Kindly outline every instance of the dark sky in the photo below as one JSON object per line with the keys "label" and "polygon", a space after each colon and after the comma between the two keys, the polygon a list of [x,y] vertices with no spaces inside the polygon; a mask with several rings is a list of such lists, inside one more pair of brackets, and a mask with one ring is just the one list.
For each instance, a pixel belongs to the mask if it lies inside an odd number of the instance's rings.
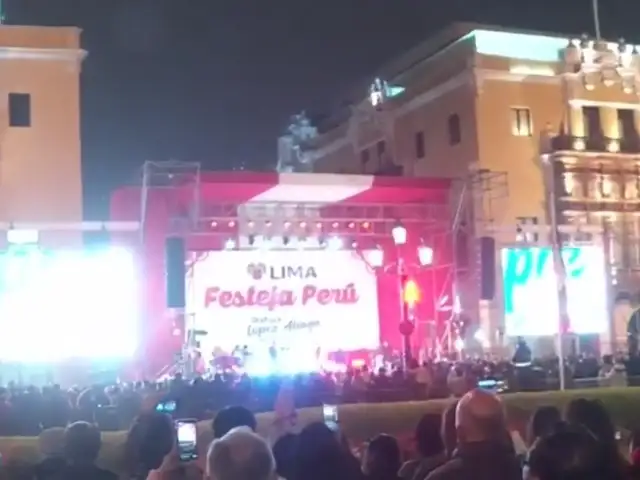
{"label": "dark sky", "polygon": [[[201,162],[205,169],[227,169],[242,164],[250,168],[268,168],[276,163],[276,139],[291,114],[303,110],[326,111],[378,66],[453,21],[476,21],[515,27],[575,33],[592,32],[591,0],[443,0],[256,0],[3,0],[9,24],[76,25],[84,29],[83,42],[89,53],[83,69],[83,155],[88,218],[106,214],[108,191],[120,184],[133,181],[144,160],[178,159]],[[634,35],[640,11],[640,3],[632,0],[600,0],[602,34],[615,39],[622,35],[640,42],[640,35]],[[109,179],[98,173],[106,163],[111,166]]]}

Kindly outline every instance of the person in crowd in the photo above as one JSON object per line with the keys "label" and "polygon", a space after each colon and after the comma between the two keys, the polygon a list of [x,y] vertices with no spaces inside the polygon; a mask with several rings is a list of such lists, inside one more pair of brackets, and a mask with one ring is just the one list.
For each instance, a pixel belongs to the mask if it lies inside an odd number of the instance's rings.
{"label": "person in crowd", "polygon": [[475,389],[466,394],[459,402],[456,411],[456,427],[458,446],[453,458],[427,475],[427,480],[453,480],[460,479],[489,480],[521,480],[521,466],[516,456],[507,426],[504,408],[499,398],[492,393],[479,389]]}
{"label": "person in crowd", "polygon": [[350,452],[346,451],[340,440],[339,433],[332,430],[323,423],[318,422],[307,425],[303,428],[298,437],[293,475],[293,480],[358,480],[362,478],[359,465],[357,461]]}
{"label": "person in crowd", "polygon": [[565,418],[570,425],[584,427],[596,437],[602,446],[603,451],[612,464],[617,464],[620,470],[625,470],[629,467],[619,451],[617,437],[617,432],[614,423],[603,405],[599,401],[582,398],[571,401],[568,405],[565,414]]}
{"label": "person in crowd", "polygon": [[631,470],[634,474],[634,478],[640,478],[640,430],[636,429],[631,433],[629,445],[629,457],[631,465]]}
{"label": "person in crowd", "polygon": [[48,478],[52,480],[82,480],[86,479],[105,480],[116,480],[117,476],[111,472],[97,467],[96,464],[102,443],[101,438],[101,434],[97,427],[86,422],[80,421],[72,424],[67,427],[64,433],[64,455],[66,460],[66,464],[63,469]]}
{"label": "person in crowd", "polygon": [[257,422],[254,414],[246,408],[241,406],[231,406],[223,409],[217,413],[212,423],[212,427],[214,438],[221,438],[236,427],[246,427],[255,432],[257,427]]}
{"label": "person in crowd", "polygon": [[273,480],[275,476],[275,460],[267,442],[246,426],[235,428],[213,441],[209,449],[207,457],[207,475],[210,480]]}
{"label": "person in crowd", "polygon": [[445,463],[447,458],[444,443],[440,433],[443,415],[431,414],[425,414],[420,420],[417,425],[415,433],[415,439],[418,458],[404,463],[399,472],[399,476],[404,480],[422,480],[436,468]]}
{"label": "person in crowd", "polygon": [[54,427],[43,431],[38,438],[38,445],[42,460],[36,466],[36,476],[37,480],[50,478],[61,473],[66,465],[66,460],[64,456],[64,451],[65,429],[60,427]]}
{"label": "person in crowd", "polygon": [[131,480],[146,480],[151,471],[159,469],[166,456],[170,454],[176,443],[174,428],[170,418],[163,414],[155,412],[148,412],[140,415],[135,419],[128,433],[125,446],[127,476]]}
{"label": "person in crowd", "polygon": [[276,464],[276,471],[280,480],[289,480],[293,478],[293,474],[295,462],[295,452],[297,439],[296,435],[290,433],[286,433],[279,438],[274,444],[272,449]]}
{"label": "person in crowd", "polygon": [[362,458],[362,471],[367,480],[399,480],[398,473],[401,466],[401,452],[397,441],[394,437],[384,434],[382,434],[375,437],[368,442]]}
{"label": "person in crowd", "polygon": [[602,446],[596,437],[586,429],[578,426],[566,426],[558,425],[557,431],[538,439],[530,451],[528,461],[523,474],[524,480],[623,480],[626,476],[617,469],[617,465],[612,465],[610,461],[602,452]]}
{"label": "person in crowd", "polygon": [[442,415],[441,424],[441,437],[445,450],[445,454],[448,459],[452,457],[457,447],[456,416],[456,412],[458,403],[457,401],[449,404]]}
{"label": "person in crowd", "polygon": [[551,406],[543,406],[536,409],[530,419],[527,429],[527,442],[531,447],[537,439],[545,436],[553,432],[558,424],[562,421],[562,415],[558,408]]}

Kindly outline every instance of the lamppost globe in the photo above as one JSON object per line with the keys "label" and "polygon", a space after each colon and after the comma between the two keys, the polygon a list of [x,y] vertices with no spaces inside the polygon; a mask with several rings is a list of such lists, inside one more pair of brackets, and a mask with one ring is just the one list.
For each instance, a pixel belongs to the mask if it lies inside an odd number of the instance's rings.
{"label": "lamppost globe", "polygon": [[418,246],[418,256],[421,266],[427,266],[432,265],[433,261],[433,248],[426,246]]}
{"label": "lamppost globe", "polygon": [[402,224],[398,223],[393,227],[392,232],[392,237],[395,245],[402,245],[406,244],[407,238],[407,230]]}

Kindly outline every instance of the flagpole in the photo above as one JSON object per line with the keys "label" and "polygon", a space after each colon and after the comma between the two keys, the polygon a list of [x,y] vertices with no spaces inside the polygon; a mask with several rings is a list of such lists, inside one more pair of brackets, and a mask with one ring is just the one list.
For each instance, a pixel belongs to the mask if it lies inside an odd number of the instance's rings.
{"label": "flagpole", "polygon": [[592,0],[593,18],[594,22],[596,39],[597,41],[601,40],[600,22],[599,13],[599,0]]}

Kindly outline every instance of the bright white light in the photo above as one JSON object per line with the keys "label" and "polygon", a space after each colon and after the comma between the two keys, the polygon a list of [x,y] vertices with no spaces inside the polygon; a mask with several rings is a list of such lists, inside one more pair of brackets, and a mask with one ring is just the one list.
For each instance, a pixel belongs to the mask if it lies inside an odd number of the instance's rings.
{"label": "bright white light", "polygon": [[402,245],[406,244],[407,238],[407,230],[402,224],[398,224],[393,227],[392,232],[392,237],[395,245]]}
{"label": "bright white light", "polygon": [[418,253],[419,261],[422,266],[427,266],[433,264],[433,249],[429,247],[425,246],[418,246]]}
{"label": "bright white light", "polygon": [[38,243],[39,239],[39,232],[35,230],[13,229],[9,229],[6,233],[6,238],[8,243],[13,244],[34,244]]}
{"label": "bright white light", "polygon": [[[137,271],[132,253],[121,249],[87,252],[62,252],[45,255],[35,253],[19,257],[8,253],[0,258],[1,287],[0,292],[0,359],[30,363],[59,361],[70,358],[115,359],[130,357],[136,349],[139,312],[138,304],[140,296],[138,289]],[[11,268],[17,261],[23,265],[22,275],[15,277]]]}
{"label": "bright white light", "polygon": [[384,251],[381,249],[375,249],[371,250],[367,250],[363,252],[365,260],[371,267],[378,268],[382,267],[384,263]]}
{"label": "bright white light", "polygon": [[343,240],[338,237],[330,237],[328,240],[328,248],[332,250],[337,250],[341,249],[343,245]]}
{"label": "bright white light", "polygon": [[236,248],[236,242],[232,239],[227,239],[225,243],[225,249],[230,250],[232,250]]}
{"label": "bright white light", "polygon": [[459,337],[455,340],[454,345],[455,349],[459,352],[463,350],[464,348],[464,342],[462,338]]}
{"label": "bright white light", "polygon": [[479,329],[474,333],[474,338],[477,342],[481,344],[483,348],[487,348],[489,347],[489,343],[484,332],[480,329]]}

